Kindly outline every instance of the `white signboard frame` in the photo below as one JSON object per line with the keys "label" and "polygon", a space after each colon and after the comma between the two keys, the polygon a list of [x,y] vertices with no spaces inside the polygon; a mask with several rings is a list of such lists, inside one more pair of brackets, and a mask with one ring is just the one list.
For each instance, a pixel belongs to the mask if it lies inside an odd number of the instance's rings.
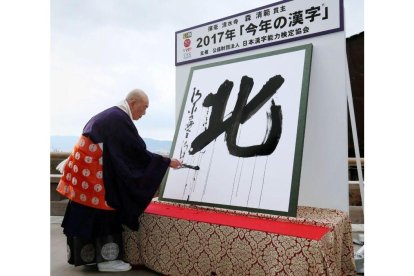
{"label": "white signboard frame", "polygon": [[288,0],[275,3],[217,20],[175,32],[175,39],[175,64],[180,65],[241,52],[280,44],[327,34],[344,30],[342,0],[316,0],[310,1]]}
{"label": "white signboard frame", "polygon": [[312,44],[200,66],[193,67],[189,76],[179,122],[173,144],[172,156],[178,156],[184,163],[199,167],[199,170],[183,169],[169,171],[161,189],[160,200],[221,207],[292,216],[296,215],[304,136],[311,60]]}
{"label": "white signboard frame", "polygon": [[[335,14],[331,12],[329,16],[335,17],[339,22],[340,28],[311,36],[261,47],[251,48],[232,53],[231,57],[224,54],[214,57],[214,61],[208,57],[179,64],[176,68],[176,121],[178,122],[189,76],[192,68],[214,62],[224,62],[229,59],[242,58],[249,55],[261,54],[307,44],[313,44],[311,71],[307,109],[305,136],[303,151],[298,205],[315,207],[336,209],[349,212],[348,157],[347,112],[347,92],[345,88],[349,86],[346,50],[346,43],[343,20],[343,0],[336,0],[339,5],[339,13]],[[310,1],[294,0],[303,5],[303,9],[308,8],[307,4],[315,2]],[[252,11],[263,12],[266,7],[261,7],[242,14],[249,13],[256,16]],[[225,21],[224,18],[213,22]],[[182,43],[181,39],[176,43]]]}

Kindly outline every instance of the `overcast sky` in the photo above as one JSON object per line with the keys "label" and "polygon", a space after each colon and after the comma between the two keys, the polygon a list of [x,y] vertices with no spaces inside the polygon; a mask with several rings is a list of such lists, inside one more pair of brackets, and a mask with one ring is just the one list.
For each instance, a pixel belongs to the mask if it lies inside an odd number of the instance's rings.
{"label": "overcast sky", "polygon": [[[50,7],[51,19],[51,84],[50,97],[51,111],[50,118],[51,126],[50,135],[80,135],[84,125],[90,117],[122,100],[129,91],[135,88],[142,88],[150,96],[150,106],[145,117],[136,123],[142,137],[166,140],[172,140],[174,135],[175,121],[175,87],[174,40],[175,32],[187,28],[276,2],[269,0],[242,1],[238,0],[211,0],[207,1],[179,0],[53,0]],[[363,31],[363,0],[344,0],[345,12],[346,35],[349,36]]]}

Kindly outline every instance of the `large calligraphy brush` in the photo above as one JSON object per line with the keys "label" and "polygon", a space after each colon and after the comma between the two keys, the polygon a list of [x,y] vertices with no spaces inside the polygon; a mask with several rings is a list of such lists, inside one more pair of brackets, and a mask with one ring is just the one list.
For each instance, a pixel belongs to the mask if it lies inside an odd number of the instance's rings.
{"label": "large calligraphy brush", "polygon": [[199,166],[194,166],[183,163],[180,165],[184,168],[187,168],[197,170],[201,169],[200,168]]}

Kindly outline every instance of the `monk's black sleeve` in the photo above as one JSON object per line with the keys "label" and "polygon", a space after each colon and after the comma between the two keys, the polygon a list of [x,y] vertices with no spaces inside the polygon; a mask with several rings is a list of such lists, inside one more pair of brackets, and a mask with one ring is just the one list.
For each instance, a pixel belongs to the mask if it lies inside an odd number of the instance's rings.
{"label": "monk's black sleeve", "polygon": [[[170,159],[147,151],[145,143],[130,120],[119,120],[119,117],[115,122],[110,120],[106,122],[106,129],[111,129],[111,131],[105,134],[105,140],[103,144],[103,162],[104,182],[106,193],[105,197],[108,205],[119,211],[124,224],[134,230],[138,230],[138,218],[149,204],[160,185],[163,178],[170,163]],[[116,123],[116,128],[111,125]]]}

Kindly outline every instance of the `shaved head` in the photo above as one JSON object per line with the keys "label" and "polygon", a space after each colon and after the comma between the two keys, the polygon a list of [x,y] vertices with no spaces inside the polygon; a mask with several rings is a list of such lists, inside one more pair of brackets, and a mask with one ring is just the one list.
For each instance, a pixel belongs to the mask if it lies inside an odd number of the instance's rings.
{"label": "shaved head", "polygon": [[134,100],[138,102],[142,102],[144,100],[148,100],[148,97],[144,91],[140,89],[135,89],[128,93],[128,95],[126,97],[126,101],[129,102],[133,101]]}
{"label": "shaved head", "polygon": [[149,105],[149,101],[148,97],[144,91],[140,89],[135,89],[128,93],[125,100],[126,100],[130,108],[133,120],[137,120],[141,118],[146,113],[146,109],[147,109]]}

